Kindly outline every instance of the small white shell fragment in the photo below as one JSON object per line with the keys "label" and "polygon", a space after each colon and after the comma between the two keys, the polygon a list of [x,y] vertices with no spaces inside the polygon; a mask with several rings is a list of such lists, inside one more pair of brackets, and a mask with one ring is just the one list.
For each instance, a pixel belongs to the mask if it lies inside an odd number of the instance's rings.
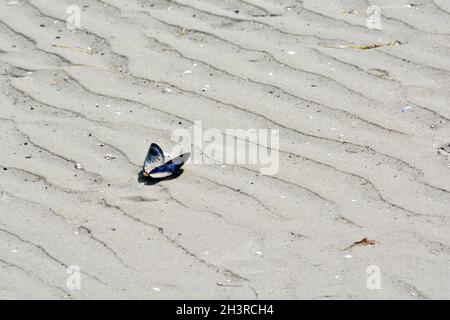
{"label": "small white shell fragment", "polygon": [[407,106],[403,108],[402,107],[401,112],[408,112],[412,110],[412,107],[411,106]]}
{"label": "small white shell fragment", "polygon": [[153,291],[159,292],[160,290],[160,288],[156,287],[152,288]]}
{"label": "small white shell fragment", "polygon": [[294,51],[288,51],[287,53],[290,55],[294,55],[297,53]]}

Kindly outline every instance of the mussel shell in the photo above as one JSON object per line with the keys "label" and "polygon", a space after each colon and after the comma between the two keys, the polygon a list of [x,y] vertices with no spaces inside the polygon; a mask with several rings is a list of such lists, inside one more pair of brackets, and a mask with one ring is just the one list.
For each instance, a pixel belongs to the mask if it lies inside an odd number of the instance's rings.
{"label": "mussel shell", "polygon": [[143,167],[143,172],[144,176],[149,176],[150,172],[156,168],[161,166],[164,165],[165,159],[164,154],[162,150],[157,144],[153,143],[152,143],[148,151]]}
{"label": "mussel shell", "polygon": [[152,170],[149,174],[149,176],[153,178],[158,179],[164,178],[172,175],[179,171],[184,164],[188,159],[190,157],[190,153],[186,153],[184,154],[179,156],[175,158]]}

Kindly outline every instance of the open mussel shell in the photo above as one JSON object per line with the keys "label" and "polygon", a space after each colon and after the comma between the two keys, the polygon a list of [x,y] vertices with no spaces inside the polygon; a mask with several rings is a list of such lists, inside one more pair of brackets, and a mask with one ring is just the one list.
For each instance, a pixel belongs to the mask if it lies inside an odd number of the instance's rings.
{"label": "open mussel shell", "polygon": [[161,166],[158,167],[152,170],[149,174],[150,177],[158,179],[164,178],[172,175],[178,172],[181,168],[186,162],[190,156],[190,153],[185,153],[173,159],[168,161]]}
{"label": "open mussel shell", "polygon": [[156,168],[161,166],[164,165],[165,159],[164,154],[162,150],[157,144],[153,143],[152,143],[148,151],[143,167],[143,175],[145,176],[149,176],[150,172]]}

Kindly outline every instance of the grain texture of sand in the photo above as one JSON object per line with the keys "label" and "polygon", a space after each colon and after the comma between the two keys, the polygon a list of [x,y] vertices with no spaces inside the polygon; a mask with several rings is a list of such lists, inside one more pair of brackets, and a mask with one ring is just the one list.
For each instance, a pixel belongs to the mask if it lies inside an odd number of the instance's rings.
{"label": "grain texture of sand", "polygon": [[[0,299],[8,299],[346,299],[425,299],[450,298],[450,5],[448,0],[369,1],[355,0],[227,0],[0,0]],[[177,128],[190,129],[198,119],[208,128],[272,128],[280,131],[279,172],[268,177],[249,165],[187,165],[179,178],[148,185],[137,180],[149,143],[155,142],[167,149],[172,145],[171,134]],[[380,29],[368,29],[367,9],[371,4],[380,7]],[[68,7],[80,8],[80,31],[67,29]],[[79,271],[80,287],[70,287],[71,270]],[[373,245],[349,245],[366,237],[377,242]],[[379,287],[371,287],[372,271],[379,274]]]}

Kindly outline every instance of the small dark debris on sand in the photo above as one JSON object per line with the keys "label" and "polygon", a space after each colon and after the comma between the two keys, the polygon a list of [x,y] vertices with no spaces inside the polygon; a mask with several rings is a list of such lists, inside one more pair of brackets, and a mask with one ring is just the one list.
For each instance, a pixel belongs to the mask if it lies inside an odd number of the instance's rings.
{"label": "small dark debris on sand", "polygon": [[375,240],[371,240],[366,237],[358,241],[353,242],[351,245],[344,249],[342,250],[345,251],[352,248],[356,246],[368,246],[377,245],[379,242]]}

